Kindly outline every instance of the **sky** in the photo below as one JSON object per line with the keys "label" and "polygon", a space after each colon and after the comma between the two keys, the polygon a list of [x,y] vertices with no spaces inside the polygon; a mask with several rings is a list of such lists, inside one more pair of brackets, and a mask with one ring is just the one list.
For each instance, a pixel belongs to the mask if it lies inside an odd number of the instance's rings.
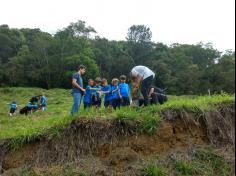
{"label": "sky", "polygon": [[223,51],[229,49],[235,50],[235,0],[0,0],[0,24],[7,24],[12,28],[39,28],[44,31],[54,34],[58,30],[67,26],[72,22],[79,20],[85,21],[87,25],[94,27],[100,37],[104,37],[110,40],[125,40],[128,30],[131,25],[137,25],[141,24],[151,28],[152,34],[152,41],[159,42],[169,45],[173,43],[188,44],[195,44],[199,42],[208,43],[213,43],[214,48]]}

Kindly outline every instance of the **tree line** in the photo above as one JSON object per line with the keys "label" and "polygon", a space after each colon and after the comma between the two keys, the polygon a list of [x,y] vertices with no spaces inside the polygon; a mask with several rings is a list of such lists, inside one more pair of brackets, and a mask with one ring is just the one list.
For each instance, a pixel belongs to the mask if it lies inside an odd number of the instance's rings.
{"label": "tree line", "polygon": [[208,43],[206,44],[200,43],[192,45],[175,43],[169,46],[159,42],[153,42],[151,29],[144,25],[134,25],[129,28],[127,34],[125,41],[110,41],[106,38],[102,38],[96,35],[96,31],[93,27],[89,26],[83,21],[78,21],[58,31],[53,35],[38,29],[31,29],[25,28],[19,29],[11,28],[7,25],[0,25],[0,86],[30,86],[46,88],[71,88],[71,76],[77,70],[78,65],[83,64],[87,66],[87,73],[85,77],[85,81],[89,78],[94,78],[98,76],[107,78],[109,80],[122,74],[128,75],[132,67],[138,65],[143,65],[147,66],[156,72],[155,85],[163,88],[167,88],[169,94],[174,94],[178,95],[185,94],[207,94],[209,90],[217,93],[222,91],[226,92],[233,93],[235,88],[235,51],[228,50],[223,53],[213,48],[212,44]]}

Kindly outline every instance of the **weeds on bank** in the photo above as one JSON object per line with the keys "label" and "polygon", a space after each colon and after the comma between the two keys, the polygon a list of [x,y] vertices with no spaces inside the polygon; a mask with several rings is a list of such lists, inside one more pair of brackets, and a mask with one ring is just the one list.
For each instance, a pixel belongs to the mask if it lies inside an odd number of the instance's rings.
{"label": "weeds on bank", "polygon": [[168,175],[185,176],[231,176],[233,173],[233,166],[228,162],[224,159],[224,157],[217,154],[212,150],[204,149],[198,149],[195,154],[185,154],[181,153],[181,154],[175,156],[175,158],[170,158],[172,159],[165,158],[165,162],[156,161],[155,160],[144,166],[142,166],[141,172],[142,176],[166,176]]}

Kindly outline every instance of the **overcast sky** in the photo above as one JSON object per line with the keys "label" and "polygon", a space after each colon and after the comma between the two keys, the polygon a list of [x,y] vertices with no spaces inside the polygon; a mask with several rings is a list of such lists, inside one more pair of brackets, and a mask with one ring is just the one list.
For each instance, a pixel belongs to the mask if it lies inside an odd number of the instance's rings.
{"label": "overcast sky", "polygon": [[235,0],[0,0],[0,24],[7,24],[12,28],[39,28],[44,31],[55,33],[57,30],[67,26],[71,22],[75,22],[78,20],[83,20],[89,25],[95,28],[97,35],[113,40],[125,40],[127,33],[129,27],[134,24],[143,24],[149,27],[153,34],[152,40],[156,42],[162,42],[166,44],[179,43],[195,44],[201,41],[205,43],[209,42],[213,43],[214,47],[222,51],[228,49],[235,49]]}

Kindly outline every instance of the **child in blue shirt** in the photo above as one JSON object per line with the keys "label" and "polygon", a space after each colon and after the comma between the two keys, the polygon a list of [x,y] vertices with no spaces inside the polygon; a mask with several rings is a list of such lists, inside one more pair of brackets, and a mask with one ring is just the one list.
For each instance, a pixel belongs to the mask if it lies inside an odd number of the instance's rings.
{"label": "child in blue shirt", "polygon": [[111,92],[112,90],[112,105],[114,110],[117,110],[115,109],[120,108],[121,102],[121,98],[119,84],[119,80],[116,78],[115,77],[112,81]]}
{"label": "child in blue shirt", "polygon": [[130,97],[129,99],[130,95],[130,90],[129,86],[126,82],[126,77],[125,75],[121,75],[120,78],[120,82],[119,86],[121,97],[121,106],[130,106]]}
{"label": "child in blue shirt", "polygon": [[104,106],[106,109],[112,107],[112,96],[111,87],[108,83],[107,79],[104,78],[102,81],[102,93],[105,94],[104,101]]}
{"label": "child in blue shirt", "polygon": [[94,91],[94,87],[93,89],[94,84],[94,80],[93,79],[89,79],[88,81],[88,85],[85,90],[87,91],[85,91],[84,102],[84,109],[89,108],[91,107],[92,103],[92,94]]}
{"label": "child in blue shirt", "polygon": [[12,117],[17,109],[17,104],[14,100],[13,102],[9,104],[10,111],[9,112],[9,116],[11,116]]}
{"label": "child in blue shirt", "polygon": [[101,78],[100,79],[99,77],[95,79],[95,85],[94,87],[95,89],[92,94],[92,105],[96,108],[100,108],[101,106],[101,88],[102,90],[101,81],[102,81]]}
{"label": "child in blue shirt", "polygon": [[40,107],[44,112],[47,108],[47,98],[43,95],[41,95],[40,98]]}

